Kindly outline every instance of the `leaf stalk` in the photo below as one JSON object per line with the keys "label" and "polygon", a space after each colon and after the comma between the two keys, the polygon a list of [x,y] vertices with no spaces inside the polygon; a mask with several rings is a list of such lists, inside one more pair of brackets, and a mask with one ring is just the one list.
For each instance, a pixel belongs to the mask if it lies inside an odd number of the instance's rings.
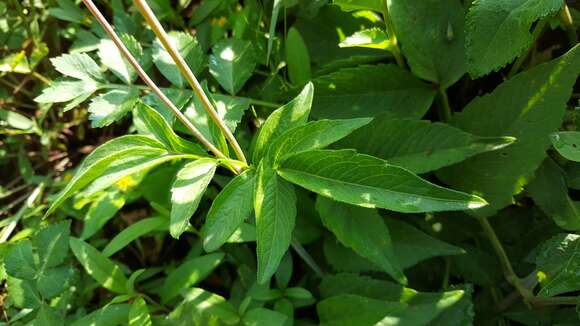
{"label": "leaf stalk", "polygon": [[394,26],[389,16],[387,0],[383,0],[383,19],[386,27],[386,31],[389,37],[392,47],[390,50],[394,57],[397,64],[402,68],[406,68],[405,62],[403,58],[398,44],[398,40],[395,31]]}
{"label": "leaf stalk", "polygon": [[243,151],[232,133],[218,114],[210,100],[197,79],[183,58],[179,53],[177,49],[171,42],[168,35],[150,7],[145,0],[133,0],[136,6],[160,41],[165,49],[170,55],[183,76],[184,76],[194,91],[201,101],[206,112],[222,132],[232,147],[238,159],[247,164]]}
{"label": "leaf stalk", "polygon": [[147,74],[135,58],[126,47],[114,30],[92,0],[83,0],[83,2],[117,47],[122,54],[136,71],[139,76],[145,83],[160,99],[186,127],[192,133],[195,138],[218,158],[225,158],[224,154],[201,134],[201,133],[169,99],[159,88]]}

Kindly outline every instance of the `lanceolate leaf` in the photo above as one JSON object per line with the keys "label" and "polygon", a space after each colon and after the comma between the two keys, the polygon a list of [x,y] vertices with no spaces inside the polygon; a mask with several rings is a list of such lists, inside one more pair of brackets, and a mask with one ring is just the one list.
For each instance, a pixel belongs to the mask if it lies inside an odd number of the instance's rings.
{"label": "lanceolate leaf", "polygon": [[190,153],[198,155],[204,155],[204,150],[198,145],[187,141],[183,139],[176,134],[168,123],[159,112],[147,105],[139,102],[134,112],[135,116],[143,126],[143,130],[153,135],[158,140],[163,143],[168,150],[172,150],[181,153]]}
{"label": "lanceolate leaf", "polygon": [[557,132],[550,135],[550,139],[554,147],[562,156],[571,161],[580,162],[580,132],[569,131],[565,132]]}
{"label": "lanceolate leaf", "polygon": [[486,205],[485,200],[476,196],[444,188],[428,182],[402,168],[389,164],[385,161],[371,156],[360,154],[350,150],[319,150],[299,153],[290,157],[282,163],[278,172],[284,179],[329,198],[358,206],[383,208],[403,212],[418,212],[475,209]]}
{"label": "lanceolate leaf", "polygon": [[575,234],[560,234],[545,242],[542,246],[536,258],[537,269],[542,272],[546,278],[541,282],[542,288],[539,294],[540,296],[549,297],[563,293],[572,292],[580,290],[580,275],[577,274],[580,269],[580,261],[578,257],[580,254],[580,236]]}
{"label": "lanceolate leaf", "polygon": [[505,82],[491,93],[470,102],[463,112],[454,116],[451,124],[467,132],[486,137],[512,136],[518,139],[516,143],[501,150],[478,155],[463,162],[443,170],[439,175],[446,182],[457,189],[480,194],[490,202],[490,207],[476,213],[489,216],[495,211],[512,203],[512,195],[521,192],[522,188],[529,180],[533,172],[541,163],[545,157],[545,151],[549,146],[549,134],[559,127],[565,112],[565,108],[580,70],[580,47],[576,47],[560,58],[533,68]]}
{"label": "lanceolate leaf", "polygon": [[67,185],[54,201],[46,213],[48,216],[69,197],[87,185],[102,174],[110,165],[124,159],[128,155],[135,153],[143,154],[150,153],[160,155],[164,153],[163,145],[150,137],[134,135],[129,135],[116,138],[100,146],[87,156],[77,171],[75,175],[67,184]]}
{"label": "lanceolate leaf", "polygon": [[460,0],[386,0],[388,4],[389,15],[393,23],[397,38],[401,43],[403,53],[415,75],[419,77],[439,84],[445,87],[452,85],[465,73],[466,69],[464,25],[464,9]]}
{"label": "lanceolate leaf", "polygon": [[346,246],[351,248],[360,255],[379,266],[384,271],[399,282],[404,284],[407,281],[399,265],[391,239],[388,228],[383,221],[382,217],[375,210],[342,204],[325,198],[319,197],[317,204],[317,208],[324,226],[334,233],[338,240]]}
{"label": "lanceolate leaf", "polygon": [[364,10],[373,10],[379,12],[383,12],[383,4],[380,2],[383,0],[333,0],[332,2],[343,10],[345,11]]}
{"label": "lanceolate leaf", "polygon": [[286,59],[288,67],[288,73],[290,81],[295,85],[303,85],[310,80],[311,74],[310,59],[308,51],[303,39],[298,30],[294,28],[290,28],[287,35],[286,42]]}
{"label": "lanceolate leaf", "polygon": [[405,303],[389,302],[349,294],[345,294],[325,299],[317,304],[317,311],[321,321],[321,326],[359,325],[376,325],[387,316],[391,316],[395,313],[404,310],[407,306]]}
{"label": "lanceolate leaf", "polygon": [[426,173],[453,164],[480,153],[500,149],[509,145],[516,140],[512,137],[479,137],[475,136],[443,123],[433,123],[422,120],[409,120],[391,119],[387,116],[381,116],[373,119],[371,123],[355,131],[336,145],[337,148],[354,148],[357,152],[375,156],[386,160],[392,164],[401,166],[415,173]]}
{"label": "lanceolate leaf", "polygon": [[421,118],[430,107],[435,95],[435,91],[419,80],[410,73],[394,65],[382,65],[372,66],[366,65],[353,68],[347,68],[315,79],[314,83],[316,91],[313,104],[312,115],[317,118],[339,119],[361,117],[373,117],[382,113],[387,113],[397,118]]}
{"label": "lanceolate leaf", "polygon": [[268,118],[260,128],[255,142],[253,154],[253,160],[257,163],[264,155],[269,145],[275,141],[282,133],[290,129],[304,124],[308,119],[312,103],[314,88],[311,82],[305,86],[300,94],[290,102],[271,113]]}
{"label": "lanceolate leaf", "polygon": [[208,213],[202,230],[203,238],[203,245],[205,250],[210,252],[216,250],[224,244],[242,223],[251,214],[253,207],[253,197],[255,173],[253,170],[248,170],[235,178],[226,185],[214,200]]}
{"label": "lanceolate leaf", "polygon": [[124,229],[111,240],[103,250],[102,254],[108,258],[126,246],[133,241],[152,231],[158,229],[167,224],[167,219],[163,217],[151,217],[140,220]]}
{"label": "lanceolate leaf", "polygon": [[149,315],[149,311],[147,305],[145,301],[142,297],[138,297],[133,303],[129,312],[129,326],[152,326],[151,316]]}
{"label": "lanceolate leaf", "polygon": [[195,258],[185,261],[184,263],[168,274],[163,285],[160,289],[159,292],[162,302],[164,303],[178,295],[179,293],[202,280],[218,266],[222,261],[224,257],[224,253],[213,253],[211,254]]}
{"label": "lanceolate leaf", "polygon": [[369,118],[357,118],[359,119],[339,120],[323,120],[313,121],[291,129],[282,134],[270,147],[268,154],[268,160],[276,166],[285,158],[293,154],[305,151],[323,148],[343,138],[355,130],[370,122]]}
{"label": "lanceolate leaf", "polygon": [[126,284],[127,280],[120,267],[106,257],[94,247],[79,239],[70,237],[70,248],[87,273],[88,274],[104,287],[116,293],[124,293],[126,289]]}
{"label": "lanceolate leaf", "polygon": [[213,54],[210,56],[209,63],[210,72],[223,88],[232,95],[235,95],[252,75],[256,64],[256,59],[253,50],[251,42],[242,40],[228,39],[220,42],[214,46],[212,50]]}
{"label": "lanceolate leaf", "polygon": [[514,0],[510,1],[498,0],[486,0],[484,1],[474,1],[467,16],[466,31],[467,42],[466,46],[468,59],[468,67],[470,74],[477,77],[498,69],[504,66],[531,46],[533,40],[530,31],[531,25],[538,19],[555,13],[563,6],[563,0]]}
{"label": "lanceolate leaf", "polygon": [[254,207],[256,215],[256,233],[258,268],[257,273],[258,282],[262,284],[268,282],[270,278],[276,271],[280,262],[287,250],[290,244],[295,222],[296,212],[296,197],[294,187],[286,181],[280,178],[273,169],[262,161],[258,169],[254,198]]}
{"label": "lanceolate leaf", "polygon": [[218,163],[214,159],[204,158],[186,164],[177,174],[171,190],[171,203],[172,201],[170,228],[169,229],[171,234],[174,238],[178,238],[188,227],[190,218],[196,210],[203,195],[207,187],[212,179]]}

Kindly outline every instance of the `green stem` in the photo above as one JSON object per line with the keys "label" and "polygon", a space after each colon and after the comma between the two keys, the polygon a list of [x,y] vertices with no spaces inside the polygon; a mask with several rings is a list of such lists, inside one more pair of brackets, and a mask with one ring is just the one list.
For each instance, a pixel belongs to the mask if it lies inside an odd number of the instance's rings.
{"label": "green stem", "polygon": [[525,61],[529,55],[529,54],[534,46],[535,42],[539,37],[543,31],[548,21],[546,17],[537,23],[532,33],[532,44],[526,51],[526,52],[519,56],[514,63],[511,68],[509,72],[507,77],[508,79],[515,75],[520,69],[522,65]]}
{"label": "green stem", "polygon": [[145,0],[133,0],[138,9],[160,41],[165,49],[170,55],[181,73],[185,78],[201,101],[206,112],[222,132],[232,147],[238,159],[247,164],[247,161],[242,149],[232,133],[218,114],[212,103],[203,89],[201,85],[177,49],[170,40],[168,35],[155,15]]}
{"label": "green stem", "polygon": [[203,136],[203,135],[191,122],[169,99],[160,89],[147,74],[135,58],[126,47],[106,19],[95,5],[92,0],[83,0],[84,3],[120,51],[136,71],[140,77],[145,83],[189,130],[194,136],[197,139],[218,158],[227,158],[222,152]]}
{"label": "green stem", "polygon": [[493,228],[489,222],[486,218],[477,218],[483,230],[490,242],[500,261],[504,275],[507,281],[515,287],[526,302],[532,301],[534,297],[531,291],[525,287],[522,283],[520,279],[515,272],[507,255],[502,245]]}
{"label": "green stem", "polygon": [[442,283],[442,287],[441,285],[442,290],[446,290],[449,286],[450,273],[451,267],[451,261],[449,257],[444,257],[444,261],[445,265],[444,273]]}
{"label": "green stem", "polygon": [[392,47],[391,52],[394,56],[395,60],[400,67],[405,68],[406,66],[399,47],[398,44],[398,39],[397,39],[394,27],[389,15],[388,8],[387,0],[383,0],[383,17],[387,33],[390,39]]}
{"label": "green stem", "polygon": [[563,26],[567,33],[571,46],[575,46],[578,42],[579,41],[573,21],[569,8],[565,2],[563,7],[560,11],[560,19],[563,25]]}
{"label": "green stem", "polygon": [[291,246],[296,252],[303,260],[315,273],[318,277],[323,277],[324,274],[321,269],[316,262],[312,257],[305,249],[297,239],[293,238],[291,242]]}
{"label": "green stem", "polygon": [[439,93],[439,116],[442,122],[447,122],[451,120],[452,112],[449,102],[448,96],[446,90],[443,86],[440,86],[438,91]]}

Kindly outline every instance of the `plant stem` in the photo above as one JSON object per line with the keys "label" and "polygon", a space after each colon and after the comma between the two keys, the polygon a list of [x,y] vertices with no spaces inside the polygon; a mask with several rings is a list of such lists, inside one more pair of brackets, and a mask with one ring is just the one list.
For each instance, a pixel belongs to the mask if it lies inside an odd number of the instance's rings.
{"label": "plant stem", "polygon": [[571,46],[575,46],[578,42],[579,41],[570,11],[565,1],[564,0],[564,5],[559,14],[560,14],[560,19],[568,35],[568,36]]}
{"label": "plant stem", "polygon": [[297,239],[293,238],[291,242],[291,246],[296,252],[303,260],[315,273],[318,277],[323,277],[323,273],[322,270],[315,261],[312,257],[305,249]]}
{"label": "plant stem", "polygon": [[482,227],[484,232],[489,240],[500,261],[504,275],[507,281],[515,287],[526,302],[532,301],[534,297],[531,291],[524,286],[521,281],[519,277],[517,276],[505,251],[493,228],[487,219],[479,217],[477,219]]}
{"label": "plant stem", "polygon": [[547,24],[547,18],[544,18],[537,23],[532,33],[532,45],[526,51],[526,52],[519,56],[514,63],[511,68],[508,74],[507,78],[510,78],[518,72],[521,66],[525,61],[529,55],[531,50],[534,46],[535,42],[539,37]]}
{"label": "plant stem", "polygon": [[261,100],[251,98],[237,97],[235,98],[245,99],[249,99],[251,105],[256,105],[265,107],[270,108],[276,109],[282,106],[282,104],[269,102]]}
{"label": "plant stem", "polygon": [[449,286],[450,271],[451,267],[451,262],[449,257],[443,257],[444,259],[445,268],[442,283],[442,287],[441,285],[442,290],[446,290]]}
{"label": "plant stem", "polygon": [[439,117],[443,122],[447,122],[451,120],[452,111],[449,102],[448,96],[446,90],[443,86],[439,86],[439,91],[438,89],[439,95]]}
{"label": "plant stem", "polygon": [[187,80],[194,91],[201,101],[206,112],[218,127],[219,127],[234,150],[238,159],[247,164],[247,161],[241,148],[231,131],[227,127],[224,122],[218,114],[209,98],[205,93],[201,85],[187,64],[176,48],[171,42],[166,32],[145,0],[134,0],[135,4],[162,44],[165,49],[170,55],[182,74]]}
{"label": "plant stem", "polygon": [[400,67],[405,68],[406,66],[399,47],[398,44],[398,40],[396,36],[395,30],[389,15],[388,8],[387,0],[383,0],[383,18],[388,36],[389,36],[392,47],[390,50],[394,57],[396,62]]}
{"label": "plant stem", "polygon": [[218,158],[225,158],[224,154],[203,136],[203,135],[167,97],[151,79],[143,69],[132,54],[129,51],[120,39],[106,19],[95,5],[92,0],[83,0],[83,2],[105,31],[123,55],[133,67],[141,78],[161,100],[192,133],[196,139],[197,139]]}

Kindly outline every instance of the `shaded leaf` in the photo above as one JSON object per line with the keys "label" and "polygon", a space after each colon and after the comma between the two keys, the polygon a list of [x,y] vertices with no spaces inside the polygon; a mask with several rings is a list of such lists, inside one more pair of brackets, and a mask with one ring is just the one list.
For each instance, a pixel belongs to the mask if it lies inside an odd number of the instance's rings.
{"label": "shaded leaf", "polygon": [[435,95],[435,91],[419,80],[410,73],[394,65],[381,65],[373,66],[366,65],[353,68],[348,68],[314,79],[314,84],[316,91],[313,104],[312,115],[317,118],[326,118],[335,119],[340,118],[373,117],[382,113],[387,113],[396,118],[421,118],[430,107]]}
{"label": "shaded leaf", "polygon": [[536,258],[537,269],[545,275],[545,279],[541,281],[541,289],[538,295],[545,297],[551,297],[563,293],[571,292],[580,290],[580,275],[577,274],[580,269],[580,260],[577,258],[580,253],[580,236],[575,234],[560,234],[543,243]]}
{"label": "shaded leaf", "polygon": [[31,280],[35,278],[37,269],[34,258],[32,248],[32,244],[30,240],[25,239],[15,243],[7,252],[4,258],[4,264],[7,274],[20,279]]}
{"label": "shaded leaf", "polygon": [[550,135],[550,139],[554,147],[562,156],[571,161],[580,162],[580,132],[568,131],[561,132],[557,132]]}
{"label": "shaded leaf", "polygon": [[506,81],[489,94],[475,99],[469,103],[463,112],[452,117],[451,124],[467,132],[486,137],[511,136],[517,138],[517,143],[498,151],[484,153],[442,170],[438,175],[448,184],[460,190],[480,194],[490,202],[490,206],[478,211],[477,215],[488,216],[513,202],[512,195],[520,193],[523,187],[529,180],[533,172],[541,163],[545,157],[545,151],[549,145],[548,135],[560,126],[569,97],[580,70],[580,57],[578,53],[580,47],[576,47],[566,54],[559,58],[547,63],[539,65]]}
{"label": "shaded leaf", "polygon": [[299,31],[292,26],[287,33],[285,46],[286,54],[286,58],[288,69],[288,75],[291,82],[295,85],[302,85],[308,82],[311,76],[311,68],[309,52]]}
{"label": "shaded leaf", "polygon": [[104,249],[103,248],[102,254],[108,258],[126,246],[133,241],[148,233],[158,229],[167,224],[167,219],[163,217],[151,217],[149,218],[145,218],[130,225],[119,233],[113,238],[110,241]]}

